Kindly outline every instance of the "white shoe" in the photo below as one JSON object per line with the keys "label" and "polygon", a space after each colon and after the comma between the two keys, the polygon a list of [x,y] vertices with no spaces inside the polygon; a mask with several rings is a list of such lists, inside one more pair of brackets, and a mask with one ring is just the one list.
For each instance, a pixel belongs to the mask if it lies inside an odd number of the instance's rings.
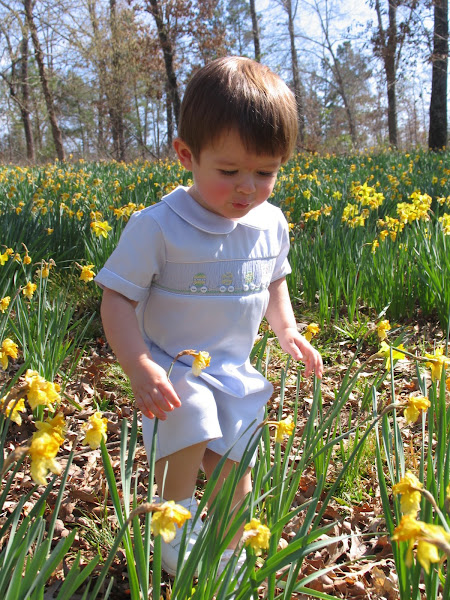
{"label": "white shoe", "polygon": [[[230,561],[231,561],[236,550],[230,549],[226,549],[223,553],[220,560],[217,570],[217,577],[220,577]],[[236,564],[234,570],[234,575],[237,576],[246,561],[246,553],[244,550],[239,556]],[[238,583],[240,583],[242,579],[242,574],[237,579]]]}
{"label": "white shoe", "polygon": [[[177,573],[178,558],[183,534],[184,527],[176,529],[176,534],[174,538],[171,542],[166,543],[162,540],[161,549],[161,565],[165,572],[174,577]],[[184,556],[184,560],[187,560],[200,532],[202,526],[202,522],[200,518],[192,525],[198,506],[195,497],[176,502],[191,512],[192,518],[187,521],[187,525],[186,543]]]}

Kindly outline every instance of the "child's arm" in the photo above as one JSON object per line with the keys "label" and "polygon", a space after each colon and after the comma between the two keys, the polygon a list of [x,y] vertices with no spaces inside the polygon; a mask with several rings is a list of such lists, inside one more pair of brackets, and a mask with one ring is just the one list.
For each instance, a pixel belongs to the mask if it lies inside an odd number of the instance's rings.
{"label": "child's arm", "polygon": [[102,321],[107,338],[120,364],[129,378],[134,395],[136,405],[146,417],[166,420],[166,413],[181,405],[180,400],[168,379],[165,370],[154,362],[141,334],[136,317],[135,310],[137,303],[110,289],[104,288],[101,310]]}
{"label": "child's arm", "polygon": [[270,298],[267,310],[265,315],[274,332],[278,338],[281,348],[292,356],[296,360],[302,360],[305,364],[305,376],[308,377],[313,371],[319,379],[323,373],[323,365],[321,355],[298,331],[296,322],[289,295],[287,284],[285,278],[281,278],[271,283],[269,287]]}

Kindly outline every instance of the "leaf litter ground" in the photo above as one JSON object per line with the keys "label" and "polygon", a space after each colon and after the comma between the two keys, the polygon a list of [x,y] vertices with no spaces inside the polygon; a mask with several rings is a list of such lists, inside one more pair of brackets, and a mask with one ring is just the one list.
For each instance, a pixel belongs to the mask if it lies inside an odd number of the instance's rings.
{"label": "leaf litter ground", "polygon": [[[386,535],[374,457],[370,455],[360,463],[349,490],[345,490],[328,506],[323,518],[323,525],[334,523],[327,535],[331,543],[304,560],[299,576],[303,577],[328,568],[328,572],[310,583],[309,587],[337,598],[352,598],[397,600],[395,567],[390,541]],[[75,526],[78,530],[73,546],[73,553],[67,556],[54,574],[45,595],[45,600],[50,600],[57,592],[77,551],[82,553],[82,566],[98,553],[105,557],[113,540],[117,522],[108,494],[100,453],[78,445],[55,527],[55,543],[62,537],[66,537]],[[61,406],[70,427],[60,458],[62,466],[83,425],[94,411],[96,404],[106,408],[104,416],[108,417],[108,449],[114,470],[118,474],[120,461],[120,425],[123,418],[131,419],[133,406],[120,385],[113,384],[108,374],[115,360],[106,343],[99,339],[97,344],[80,364],[76,375],[66,390],[66,396],[82,407],[81,412],[67,401]],[[332,403],[356,348],[354,339],[337,342],[325,363],[325,371],[321,386],[324,410]],[[274,384],[274,394],[269,405],[269,417],[277,418],[280,399],[280,373],[286,366],[286,357],[274,350],[268,364],[268,377]],[[125,554],[120,549],[110,570],[115,581],[110,600],[122,600],[129,596]],[[425,322],[408,328],[411,345],[429,344],[442,338],[442,333],[434,322]],[[22,495],[34,486],[27,469],[17,473],[14,489],[3,506],[4,513],[0,517],[3,522]],[[135,462],[138,502],[145,501],[148,481],[148,465],[143,443],[138,445]],[[343,430],[361,420],[361,403],[364,386],[353,392],[340,416]],[[400,360],[396,367],[396,388],[401,394],[415,390],[415,365]],[[307,418],[313,392],[310,380],[300,382],[298,418],[296,434],[298,441]],[[32,416],[25,418],[21,428],[12,423],[6,447],[8,453],[27,441],[34,431]],[[369,380],[382,363],[370,359],[376,350],[375,346],[364,343],[353,368],[367,363],[361,374]],[[297,368],[294,364],[287,370],[283,411],[289,413],[293,409],[297,387]],[[303,473],[295,502],[298,506],[313,495],[316,482],[314,468],[309,468]],[[411,462],[415,462],[415,452],[421,443],[419,425],[403,428]],[[285,545],[295,536],[302,518],[300,514],[286,525],[281,543]],[[58,489],[58,480],[48,498],[47,517],[51,516]],[[163,597],[170,598],[171,579],[163,574]],[[329,475],[330,480],[338,473],[340,458],[336,452]],[[24,512],[29,511],[39,496],[39,489],[24,507]],[[381,391],[389,402],[390,381],[386,380]],[[307,600],[311,596],[297,593],[291,597],[296,600]],[[333,538],[347,534],[346,539],[334,543]],[[205,481],[200,476],[198,482],[199,494]],[[261,586],[261,598],[265,598],[265,589]],[[273,338],[268,344],[276,345]]]}

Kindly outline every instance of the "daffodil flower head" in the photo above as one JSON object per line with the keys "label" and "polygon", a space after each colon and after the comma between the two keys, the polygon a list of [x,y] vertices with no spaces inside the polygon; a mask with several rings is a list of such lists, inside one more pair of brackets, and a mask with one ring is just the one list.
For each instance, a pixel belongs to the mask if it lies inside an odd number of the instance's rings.
{"label": "daffodil flower head", "polygon": [[0,299],[0,312],[4,313],[7,309],[9,307],[10,301],[11,300],[10,296],[3,297],[5,298]]}
{"label": "daffodil flower head", "polygon": [[[398,541],[410,541],[406,557],[406,566],[410,567],[412,564],[414,543],[418,541],[417,550],[417,559],[426,572],[429,573],[430,563],[440,562],[438,549],[443,550],[450,557],[450,534],[442,526],[431,524],[421,521],[416,520],[412,514],[407,514],[402,517],[400,524],[395,529],[391,540]],[[429,546],[435,546],[435,551]]]}
{"label": "daffodil flower head", "polygon": [[25,376],[25,380],[28,385],[27,397],[30,405],[33,410],[40,405],[51,406],[52,404],[60,401],[59,389],[58,385],[47,381],[35,371],[27,370]]}
{"label": "daffodil flower head", "polygon": [[22,418],[19,413],[25,411],[25,405],[23,397],[18,400],[15,399],[7,400],[7,396],[0,399],[0,411],[4,412],[5,416],[10,418],[10,420],[14,422],[20,426],[22,423]]}
{"label": "daffodil flower head", "polygon": [[[390,346],[386,342],[382,341],[380,345],[380,349],[378,353],[386,358],[386,362],[385,366],[386,370],[390,370]],[[404,358],[405,356],[404,352],[401,350],[405,350],[404,346],[405,345],[401,344],[397,347],[392,347],[392,359],[395,360]]]}
{"label": "daffodil flower head", "polygon": [[43,485],[48,484],[46,479],[49,470],[56,474],[61,474],[61,466],[55,459],[60,447],[64,441],[64,419],[62,413],[58,413],[53,419],[48,419],[43,422],[36,422],[37,431],[33,434],[29,452],[31,459],[31,465],[30,470],[33,481],[38,484]]}
{"label": "daffodil flower head", "polygon": [[18,345],[9,338],[5,338],[0,348],[0,365],[5,371],[8,367],[8,357],[15,359],[18,357]]}
{"label": "daffodil flower head", "polygon": [[320,331],[320,326],[316,323],[310,323],[307,327],[305,332],[303,336],[309,343],[314,336]]}
{"label": "daffodil flower head", "polygon": [[444,367],[450,365],[450,360],[443,353],[443,346],[436,349],[435,354],[425,354],[426,358],[431,359],[426,364],[427,367],[431,369],[431,375],[432,381],[440,381],[442,375],[442,371]]}
{"label": "daffodil flower head", "polygon": [[416,396],[410,395],[407,408],[405,409],[404,413],[407,423],[415,423],[417,420],[421,411],[424,412],[431,406],[430,402],[426,397],[422,396]]}
{"label": "daffodil flower head", "polygon": [[192,372],[195,376],[199,376],[203,370],[209,366],[211,358],[208,352],[204,351],[201,351],[193,355],[195,356],[192,365]]}
{"label": "daffodil flower head", "polygon": [[85,426],[85,436],[82,445],[89,445],[91,449],[97,449],[100,445],[102,440],[106,442],[107,436],[107,423],[108,421],[106,417],[102,417],[102,413],[96,412],[88,418],[88,422]]}
{"label": "daffodil flower head", "polygon": [[87,283],[88,282],[92,281],[95,276],[95,274],[93,270],[95,265],[91,264],[90,265],[86,265],[81,267],[82,271],[81,269],[80,280],[81,280]]}
{"label": "daffodil flower head", "polygon": [[285,437],[290,437],[293,433],[295,428],[295,424],[291,415],[290,414],[287,418],[279,421],[267,421],[267,424],[275,427],[275,443],[282,443]]}
{"label": "daffodil flower head", "polygon": [[27,282],[27,284],[22,288],[22,292],[24,296],[30,300],[31,300],[37,288],[37,284],[31,282]]}
{"label": "daffodil flower head", "polygon": [[161,535],[165,543],[171,542],[174,538],[176,534],[176,527],[181,528],[187,519],[191,518],[191,514],[189,510],[180,505],[177,504],[173,501],[168,501],[155,506],[152,517],[151,526],[151,530],[154,535]]}
{"label": "daffodil flower head", "polygon": [[108,237],[108,233],[112,228],[108,223],[107,221],[93,221],[90,225],[94,233],[97,237],[102,237],[106,238]]}
{"label": "daffodil flower head", "polygon": [[420,490],[423,489],[423,485],[412,472],[408,471],[402,479],[398,483],[393,486],[393,491],[394,495],[401,494],[400,506],[401,504],[401,510],[403,514],[411,514],[416,516],[419,510],[420,506],[421,495]]}
{"label": "daffodil flower head", "polygon": [[263,550],[268,549],[271,532],[269,528],[261,523],[258,519],[253,518],[251,521],[244,526],[244,531],[243,538],[245,545],[252,548],[257,556],[261,555]]}
{"label": "daffodil flower head", "polygon": [[387,333],[391,328],[389,320],[383,320],[378,323],[377,328],[377,333],[380,341],[384,341],[387,337]]}

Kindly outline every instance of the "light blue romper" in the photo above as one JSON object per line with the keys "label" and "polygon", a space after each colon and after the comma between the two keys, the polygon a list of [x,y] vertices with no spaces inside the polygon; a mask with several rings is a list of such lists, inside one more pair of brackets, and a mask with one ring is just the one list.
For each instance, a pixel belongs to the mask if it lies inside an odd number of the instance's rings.
{"label": "light blue romper", "polygon": [[[158,422],[157,459],[192,445],[209,440],[208,448],[221,455],[232,447],[229,457],[236,462],[240,460],[250,437],[264,417],[264,407],[273,392],[272,385],[250,365],[249,357],[268,304],[270,283],[288,274],[289,229],[281,210],[267,202],[257,207],[239,221],[230,220],[209,211],[198,204],[183,187],[179,187],[156,204],[132,215],[122,234],[118,245],[95,279],[98,284],[116,291],[139,303],[136,310],[140,328],[154,360],[167,370],[175,354],[185,349],[208,351],[211,356],[210,366],[197,378],[191,372],[192,357],[184,357],[175,364],[170,379],[183,405],[167,414],[167,420]],[[143,416],[143,433],[146,450],[150,450],[154,421]]]}

